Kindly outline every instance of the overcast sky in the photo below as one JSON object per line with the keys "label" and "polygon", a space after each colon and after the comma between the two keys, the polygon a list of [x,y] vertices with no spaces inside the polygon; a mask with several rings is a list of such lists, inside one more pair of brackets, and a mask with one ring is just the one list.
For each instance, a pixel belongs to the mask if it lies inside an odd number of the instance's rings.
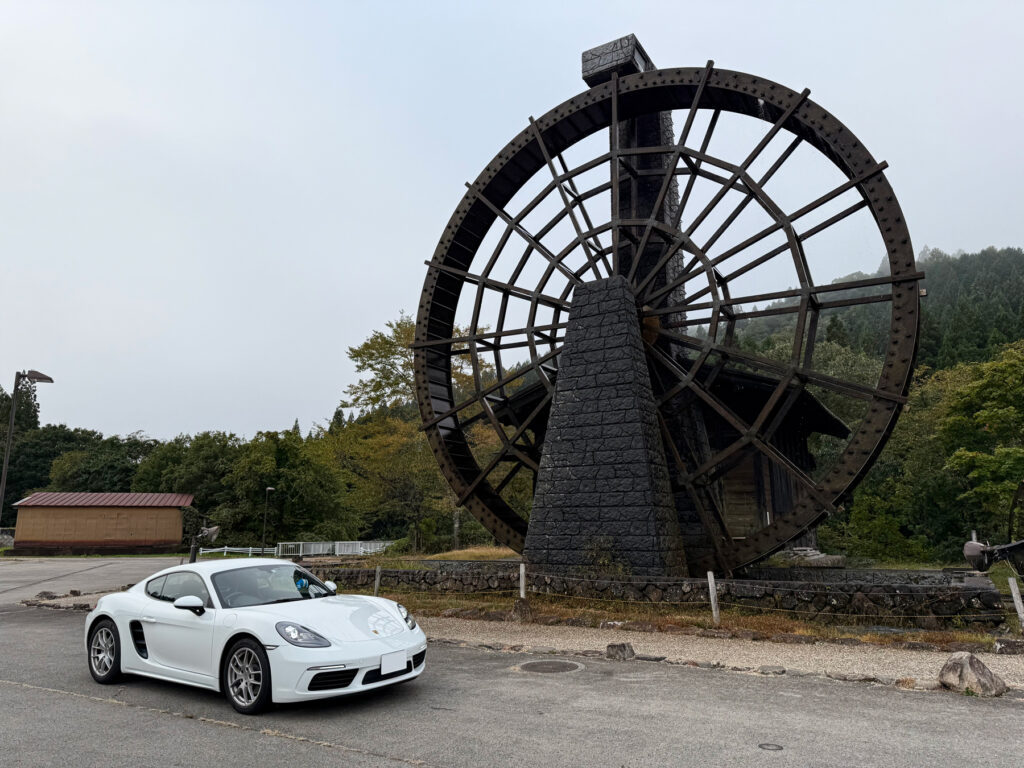
{"label": "overcast sky", "polygon": [[43,420],[122,434],[140,429],[157,438],[214,428],[251,436],[257,431],[326,422],[354,375],[345,351],[404,310],[415,314],[425,266],[468,181],[534,116],[581,91],[580,52],[633,31],[660,67],[715,65],[765,76],[810,96],[846,123],[881,161],[902,205],[917,250],[926,245],[950,251],[1024,245],[1024,149],[1021,141],[1024,4],[983,2],[524,2],[65,2],[0,2],[0,381],[8,391],[16,369],[38,368],[57,381],[38,390]]}

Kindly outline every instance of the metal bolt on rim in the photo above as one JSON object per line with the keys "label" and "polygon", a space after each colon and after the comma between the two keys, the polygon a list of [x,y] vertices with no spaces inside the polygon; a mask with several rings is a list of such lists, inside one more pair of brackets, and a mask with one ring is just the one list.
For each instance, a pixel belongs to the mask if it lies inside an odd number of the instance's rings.
{"label": "metal bolt on rim", "polygon": [[112,669],[114,662],[114,653],[115,643],[113,635],[110,629],[103,627],[94,634],[90,649],[90,660],[94,671],[100,675],[106,675]]}
{"label": "metal bolt on rim", "polygon": [[228,687],[233,700],[244,706],[251,706],[259,696],[262,686],[262,666],[257,655],[250,648],[242,648],[235,652],[230,659],[227,676]]}

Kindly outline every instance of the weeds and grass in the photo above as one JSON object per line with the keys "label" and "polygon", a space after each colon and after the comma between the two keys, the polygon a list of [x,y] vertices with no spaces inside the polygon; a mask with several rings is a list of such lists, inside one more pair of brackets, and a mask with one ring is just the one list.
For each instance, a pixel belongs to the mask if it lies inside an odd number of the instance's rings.
{"label": "weeds and grass", "polygon": [[450,551],[428,556],[422,559],[431,560],[476,561],[519,560],[521,556],[510,548],[501,546],[479,546]]}
{"label": "weeds and grass", "polygon": [[1016,577],[1016,575],[1008,563],[1002,561],[992,566],[986,575],[992,580],[996,587],[1004,597],[1010,597],[1011,593],[1009,585],[1009,580]]}

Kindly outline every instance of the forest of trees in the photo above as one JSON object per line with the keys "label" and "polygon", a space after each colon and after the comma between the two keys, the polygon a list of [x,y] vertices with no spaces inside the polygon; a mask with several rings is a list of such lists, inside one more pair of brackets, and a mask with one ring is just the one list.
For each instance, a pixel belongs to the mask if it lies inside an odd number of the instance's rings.
{"label": "forest of trees", "polygon": [[[266,487],[274,487],[268,514],[268,540],[400,539],[403,547],[425,552],[489,541],[489,534],[466,513],[457,508],[423,435],[413,397],[411,342],[414,322],[404,315],[348,352],[363,379],[347,388],[334,415],[304,435],[298,428],[258,433],[249,441],[224,432],[204,432],[159,442],[141,433],[107,437],[94,430],[41,423],[33,386],[26,381],[19,395],[8,483],[0,525],[14,525],[13,503],[36,490],[185,492],[195,494],[193,526],[204,516],[222,527],[226,544],[259,544]],[[823,549],[877,560],[958,561],[962,544],[972,530],[994,543],[1006,541],[1009,503],[1024,474],[1024,255],[1020,249],[994,249],[952,256],[925,248],[918,263],[927,275],[917,372],[906,409],[879,460],[852,497],[819,531]],[[818,360],[855,378],[877,378],[878,358],[887,325],[885,304],[867,304],[830,317],[819,329]],[[769,354],[791,337],[776,316],[754,319],[739,327],[739,342]],[[515,507],[528,511],[530,492],[525,480],[510,485]],[[475,449],[486,454],[496,437],[484,428],[470,434]],[[5,439],[11,397],[0,389],[0,439]],[[827,404],[853,427],[858,416],[838,402]],[[469,371],[456,368],[456,387],[467,386]]]}

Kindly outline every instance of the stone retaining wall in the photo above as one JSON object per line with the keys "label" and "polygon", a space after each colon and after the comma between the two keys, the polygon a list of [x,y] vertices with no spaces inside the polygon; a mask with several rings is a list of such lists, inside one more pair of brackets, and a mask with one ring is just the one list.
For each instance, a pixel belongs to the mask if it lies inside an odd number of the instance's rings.
{"label": "stone retaining wall", "polygon": [[[851,582],[832,583],[754,580],[717,580],[719,605],[772,612],[797,618],[843,623],[869,620],[873,623],[895,622],[924,628],[973,627],[997,626],[1006,620],[1001,597],[989,579],[974,577],[971,584],[870,584]],[[631,601],[698,606],[709,604],[708,583],[702,579],[642,580],[629,581],[590,577],[571,578],[564,576],[527,573],[527,587],[530,592],[616,601]],[[381,590],[401,589],[447,593],[504,592],[515,595],[519,587],[518,568],[490,568],[485,571],[382,569]],[[344,569],[312,565],[311,569],[318,577],[336,582],[340,589],[373,589],[375,569]]]}
{"label": "stone retaining wall", "polygon": [[[845,583],[901,585],[907,584],[944,586],[969,584],[971,578],[975,578],[972,571],[961,569],[940,570],[936,569],[914,570],[862,569],[839,567],[764,567],[756,566],[742,570],[742,578],[755,580],[836,583]],[[987,577],[981,576],[982,580],[988,582]]]}

